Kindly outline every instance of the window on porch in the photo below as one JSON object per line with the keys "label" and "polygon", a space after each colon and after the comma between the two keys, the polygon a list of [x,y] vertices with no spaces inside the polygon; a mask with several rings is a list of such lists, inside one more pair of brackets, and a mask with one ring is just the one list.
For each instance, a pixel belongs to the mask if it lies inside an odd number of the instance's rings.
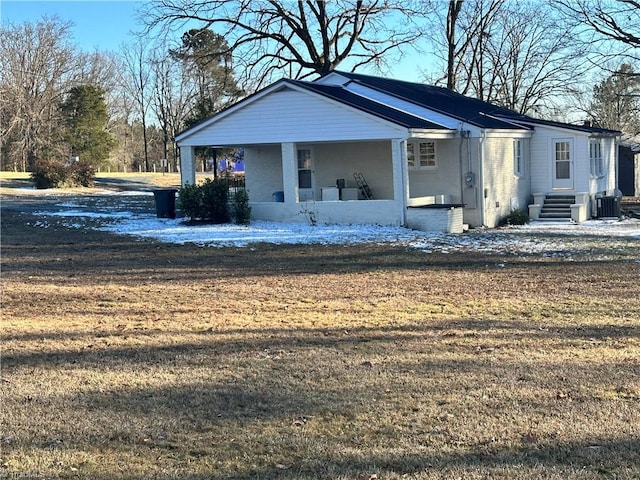
{"label": "window on porch", "polygon": [[436,151],[436,143],[432,141],[425,142],[407,142],[407,165],[410,170],[418,170],[433,169],[437,168]]}

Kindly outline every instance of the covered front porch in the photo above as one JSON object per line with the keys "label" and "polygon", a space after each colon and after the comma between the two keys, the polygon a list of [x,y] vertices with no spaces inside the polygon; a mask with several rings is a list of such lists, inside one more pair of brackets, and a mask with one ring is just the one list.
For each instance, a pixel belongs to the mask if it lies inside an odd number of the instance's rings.
{"label": "covered front porch", "polygon": [[[460,161],[450,155],[461,152],[460,139],[446,138],[428,140],[429,160],[425,160],[425,142],[418,139],[394,139],[351,141],[289,142],[274,144],[243,145],[246,182],[253,218],[272,221],[335,224],[369,224],[405,226],[422,230],[461,231],[463,221],[461,172]],[[195,164],[192,147],[182,147],[182,185],[195,182]],[[220,145],[215,148],[227,148],[231,145]],[[437,209],[428,205],[439,205]]]}

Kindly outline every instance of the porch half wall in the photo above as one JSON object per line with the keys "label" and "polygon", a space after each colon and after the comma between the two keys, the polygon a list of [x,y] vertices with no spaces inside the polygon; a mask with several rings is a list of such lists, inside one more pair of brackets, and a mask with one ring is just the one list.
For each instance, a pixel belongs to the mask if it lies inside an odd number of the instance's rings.
{"label": "porch half wall", "polygon": [[[404,192],[401,179],[403,175],[399,170],[399,152],[394,152],[394,147],[399,141],[381,140],[376,141],[332,142],[300,142],[295,144],[259,145],[244,147],[246,184],[254,219],[293,222],[312,222],[332,224],[362,224],[403,225],[405,221],[403,212]],[[353,175],[357,172],[363,174],[375,200],[322,200],[322,188],[335,188],[338,179],[345,179],[345,188],[356,189],[357,185]],[[313,196],[308,200],[299,202],[296,153],[298,148],[311,149],[313,158]],[[284,193],[284,202],[276,200]]]}
{"label": "porch half wall", "polygon": [[354,200],[350,201],[328,201],[320,202],[310,201],[294,203],[276,202],[251,202],[253,219],[282,222],[330,224],[370,224],[400,226],[404,224],[404,218],[398,214],[397,202],[392,200]]}

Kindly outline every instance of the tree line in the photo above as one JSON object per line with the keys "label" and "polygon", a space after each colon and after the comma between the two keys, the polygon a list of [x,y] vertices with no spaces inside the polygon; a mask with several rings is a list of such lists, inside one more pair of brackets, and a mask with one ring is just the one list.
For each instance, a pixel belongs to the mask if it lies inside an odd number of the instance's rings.
{"label": "tree line", "polygon": [[178,154],[174,140],[176,133],[203,119],[234,101],[244,93],[236,84],[229,54],[216,54],[227,48],[222,37],[207,29],[186,31],[174,49],[138,37],[122,48],[120,52],[82,52],[70,42],[72,24],[55,17],[45,17],[36,22],[2,27],[3,41],[0,46],[0,102],[2,146],[2,169],[8,170],[32,171],[38,161],[74,161],[89,162],[97,168],[123,170],[159,171],[166,165],[175,172],[178,160]]}
{"label": "tree line", "polygon": [[[640,7],[638,0],[558,0],[522,2],[515,0],[461,0],[437,1],[351,0],[282,2],[274,0],[212,0],[206,1],[162,0],[141,4],[145,35],[133,37],[119,52],[84,52],[71,42],[72,25],[56,16],[18,25],[3,24],[0,51],[0,124],[2,169],[31,170],[38,161],[79,159],[105,169],[154,171],[168,166],[175,171],[180,159],[174,140],[176,134],[280,77],[311,79],[337,69],[373,71],[394,77],[394,66],[404,55],[416,60],[425,81],[526,114],[564,120],[568,110],[608,128],[617,128],[632,136],[640,133],[639,111]],[[182,32],[178,39],[172,40],[175,31]]]}

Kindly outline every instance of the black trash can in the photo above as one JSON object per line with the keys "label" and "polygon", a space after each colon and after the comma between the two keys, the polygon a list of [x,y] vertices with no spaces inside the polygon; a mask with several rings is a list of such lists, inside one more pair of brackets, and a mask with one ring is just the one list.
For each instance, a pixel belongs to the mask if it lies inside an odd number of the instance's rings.
{"label": "black trash can", "polygon": [[177,191],[176,189],[161,189],[153,191],[154,195],[157,217],[160,218],[169,218],[174,219],[176,218],[175,195]]}

